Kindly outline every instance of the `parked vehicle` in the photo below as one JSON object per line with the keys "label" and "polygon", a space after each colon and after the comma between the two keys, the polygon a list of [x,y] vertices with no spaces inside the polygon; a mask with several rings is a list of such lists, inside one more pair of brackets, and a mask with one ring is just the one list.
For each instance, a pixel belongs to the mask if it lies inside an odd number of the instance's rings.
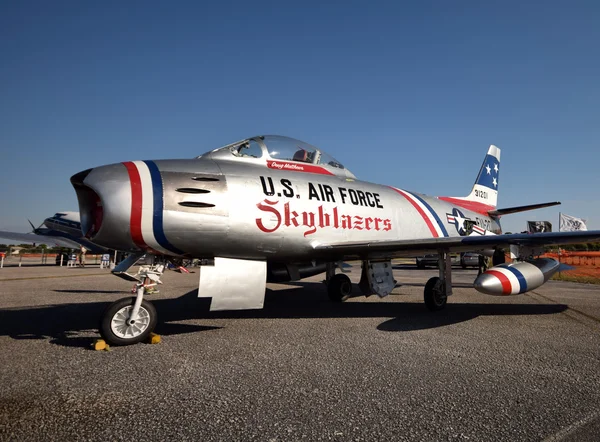
{"label": "parked vehicle", "polygon": [[[416,264],[418,268],[424,268],[427,266],[438,267],[438,254],[428,254],[422,256],[416,257]],[[451,254],[451,265],[458,265],[461,261],[459,255],[455,254]]]}
{"label": "parked vehicle", "polygon": [[438,254],[430,254],[422,256],[416,258],[416,264],[418,268],[423,268],[427,266],[437,266],[438,260]]}
{"label": "parked vehicle", "polygon": [[69,259],[69,254],[67,253],[58,253],[56,254],[55,263],[56,265],[60,265],[61,263],[61,254],[62,256],[62,265],[64,265],[66,266]]}
{"label": "parked vehicle", "polygon": [[478,267],[479,265],[480,254],[471,252],[463,252],[465,253],[461,253],[460,262],[462,268],[473,267]]}

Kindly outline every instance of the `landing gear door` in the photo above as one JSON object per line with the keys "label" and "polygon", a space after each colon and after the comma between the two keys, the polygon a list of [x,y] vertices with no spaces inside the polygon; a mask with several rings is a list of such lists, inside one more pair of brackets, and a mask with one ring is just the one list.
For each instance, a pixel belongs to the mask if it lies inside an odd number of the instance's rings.
{"label": "landing gear door", "polygon": [[266,286],[266,261],[242,260],[216,257],[213,265],[204,265],[200,267],[199,288],[198,297],[212,297],[210,311],[230,310],[259,309],[263,308]]}

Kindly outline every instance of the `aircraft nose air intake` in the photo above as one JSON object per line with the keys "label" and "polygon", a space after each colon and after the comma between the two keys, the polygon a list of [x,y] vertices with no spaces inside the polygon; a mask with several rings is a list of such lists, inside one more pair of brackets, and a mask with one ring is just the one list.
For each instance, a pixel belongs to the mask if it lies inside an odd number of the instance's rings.
{"label": "aircraft nose air intake", "polygon": [[81,229],[84,236],[89,239],[93,238],[100,229],[103,217],[102,204],[99,196],[93,189],[87,186],[84,182],[93,169],[87,169],[72,176],[70,180],[76,192],[79,203],[81,215]]}
{"label": "aircraft nose air intake", "polygon": [[121,250],[137,250],[129,234],[129,225],[131,206],[131,189],[130,180],[125,165],[121,163],[86,170],[71,176],[71,182],[76,192],[79,205],[82,232],[87,238],[100,245]]}

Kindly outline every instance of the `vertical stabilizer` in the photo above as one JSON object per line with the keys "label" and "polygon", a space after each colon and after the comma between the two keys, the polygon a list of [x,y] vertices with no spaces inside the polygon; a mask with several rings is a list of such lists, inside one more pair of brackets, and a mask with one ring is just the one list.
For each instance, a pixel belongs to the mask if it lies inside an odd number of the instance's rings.
{"label": "vertical stabilizer", "polygon": [[441,197],[439,198],[467,208],[483,213],[493,210],[497,207],[499,177],[500,155],[501,149],[494,145],[490,145],[474,184],[470,194],[465,197]]}

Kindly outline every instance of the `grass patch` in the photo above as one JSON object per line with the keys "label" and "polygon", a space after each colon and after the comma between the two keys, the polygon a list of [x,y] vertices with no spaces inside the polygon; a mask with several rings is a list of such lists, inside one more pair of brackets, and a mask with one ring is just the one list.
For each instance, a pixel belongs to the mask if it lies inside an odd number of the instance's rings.
{"label": "grass patch", "polygon": [[557,273],[552,276],[550,280],[555,280],[562,281],[583,283],[592,284],[596,284],[600,285],[600,277],[587,276],[583,275],[575,275],[564,272],[560,272],[562,273]]}

